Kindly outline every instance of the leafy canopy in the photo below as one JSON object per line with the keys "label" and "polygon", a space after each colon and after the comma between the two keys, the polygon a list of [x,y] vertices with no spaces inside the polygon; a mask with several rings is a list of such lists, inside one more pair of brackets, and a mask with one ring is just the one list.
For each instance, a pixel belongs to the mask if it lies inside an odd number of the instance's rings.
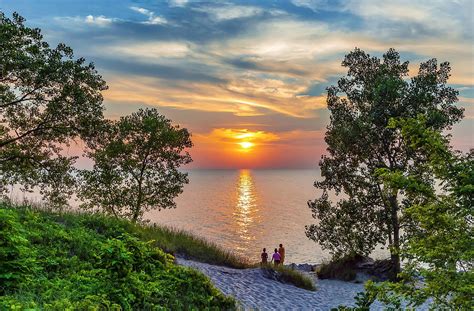
{"label": "leafy canopy", "polygon": [[72,49],[61,43],[56,48],[52,48],[44,41],[39,29],[33,29],[24,25],[24,19],[15,12],[10,20],[0,11],[0,193],[9,184],[21,184],[26,190],[38,185],[43,195],[50,199],[53,204],[64,205],[74,179],[70,175],[74,158],[66,156],[65,149],[74,138],[91,136],[95,127],[103,118],[102,91],[106,89],[106,85],[91,63],[87,65],[84,58],[74,58]]}
{"label": "leafy canopy", "polygon": [[389,127],[398,131],[409,149],[426,155],[426,160],[419,168],[436,178],[437,184],[428,183],[417,174],[402,174],[398,171],[392,172],[386,169],[380,169],[379,174],[387,186],[403,189],[406,195],[416,199],[414,204],[406,208],[406,213],[416,225],[400,249],[400,254],[404,261],[404,269],[400,274],[401,282],[394,283],[390,282],[376,283],[370,281],[365,284],[365,292],[357,294],[356,308],[341,306],[337,310],[368,310],[376,299],[384,303],[389,310],[415,309],[423,304],[431,309],[454,310],[472,310],[474,306],[474,233],[473,226],[474,212],[473,208],[474,188],[474,154],[472,150],[466,154],[452,150],[447,137],[428,127],[425,116],[421,115],[416,118],[402,119],[392,119],[389,123]]}
{"label": "leafy canopy", "polygon": [[[328,88],[327,102],[331,115],[325,138],[328,154],[322,157],[320,164],[322,180],[316,182],[315,186],[323,190],[323,196],[308,203],[318,223],[306,227],[307,236],[321,244],[323,248],[331,251],[337,257],[353,253],[368,255],[379,244],[389,244],[395,272],[399,271],[399,260],[398,251],[403,238],[399,230],[403,227],[407,234],[410,230],[410,221],[405,212],[405,208],[412,205],[412,198],[404,195],[404,190],[393,184],[385,184],[377,173],[381,168],[393,172],[419,174],[427,184],[433,183],[433,178],[420,170],[419,163],[426,161],[426,155],[406,145],[397,130],[388,126],[390,118],[414,118],[421,114],[426,118],[426,126],[431,130],[438,132],[448,129],[462,118],[463,111],[454,105],[457,100],[457,91],[447,85],[450,72],[449,62],[438,64],[435,58],[420,64],[419,71],[413,78],[408,78],[408,62],[401,62],[399,54],[393,49],[388,50],[381,59],[371,56],[358,48],[346,55],[342,65],[348,68],[347,75],[338,80],[338,84]],[[344,196],[335,204],[329,200],[329,192]]]}
{"label": "leafy canopy", "polygon": [[388,186],[396,186],[404,189],[407,196],[417,198],[415,203],[407,208],[406,212],[416,225],[401,250],[401,255],[407,262],[401,275],[404,282],[399,284],[386,284],[379,286],[379,296],[386,297],[388,301],[395,296],[403,296],[416,306],[431,298],[433,306],[456,309],[472,309],[474,305],[474,229],[473,225],[474,213],[474,151],[464,154],[452,151],[447,137],[427,127],[426,117],[420,116],[416,119],[406,119],[392,120],[389,127],[399,130],[409,148],[427,155],[427,162],[420,166],[422,170],[436,178],[437,182],[436,186],[428,182],[416,174],[403,175],[396,172],[382,170],[381,175]]}
{"label": "leafy canopy", "polygon": [[87,155],[94,160],[93,170],[81,172],[82,181],[81,185],[80,198],[85,202],[82,207],[89,208],[99,207],[108,214],[128,218],[134,221],[140,220],[144,212],[153,209],[161,209],[172,208],[176,206],[173,199],[182,192],[183,185],[188,182],[187,174],[178,170],[179,166],[191,162],[191,157],[185,149],[192,146],[190,135],[187,130],[171,124],[170,120],[159,114],[156,109],[140,109],[139,111],[114,122],[109,122],[95,138],[90,143],[90,150]]}

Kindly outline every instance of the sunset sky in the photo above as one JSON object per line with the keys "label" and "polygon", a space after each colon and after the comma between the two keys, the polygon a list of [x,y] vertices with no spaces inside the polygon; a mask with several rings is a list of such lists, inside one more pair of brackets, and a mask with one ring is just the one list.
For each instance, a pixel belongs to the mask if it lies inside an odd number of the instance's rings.
{"label": "sunset sky", "polygon": [[324,132],[330,118],[325,101],[325,89],[346,72],[340,65],[344,56],[356,46],[378,57],[392,46],[401,53],[403,60],[409,60],[412,74],[416,73],[419,62],[435,57],[452,64],[451,85],[459,90],[459,105],[466,108],[464,120],[453,130],[453,145],[465,151],[473,146],[474,118],[474,40],[473,1],[404,0],[383,2],[378,0],[317,0],[212,2],[177,0],[171,1],[102,1],[0,0],[0,9],[8,15],[16,11],[26,18],[29,26],[40,27],[49,43],[64,42],[72,47],[76,54],[94,63],[109,85],[109,90],[104,93],[107,117],[114,118],[131,113],[141,107],[157,107],[161,113],[192,132],[195,145],[191,151],[194,162],[189,166],[195,168],[314,168],[325,149]]}

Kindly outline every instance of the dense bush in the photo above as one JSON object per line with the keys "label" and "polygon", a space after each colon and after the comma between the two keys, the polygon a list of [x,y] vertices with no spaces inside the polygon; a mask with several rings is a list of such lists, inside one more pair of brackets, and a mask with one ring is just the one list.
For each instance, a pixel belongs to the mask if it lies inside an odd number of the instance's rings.
{"label": "dense bush", "polygon": [[234,300],[221,294],[204,275],[191,269],[175,265],[172,256],[155,247],[153,241],[145,241],[131,230],[134,226],[127,222],[97,215],[67,214],[57,214],[37,211],[26,208],[13,208],[0,204],[0,285],[0,310],[9,309],[37,309],[60,310],[71,309],[104,310],[144,310],[193,308],[202,309],[234,309]]}
{"label": "dense bush", "polygon": [[338,259],[334,259],[329,262],[321,264],[318,268],[316,272],[319,279],[337,279],[345,281],[353,281],[356,277],[356,263],[360,261],[364,257],[356,254],[353,254],[342,257]]}
{"label": "dense bush", "polygon": [[367,277],[376,282],[393,279],[393,265],[391,259],[377,260],[373,261],[371,258],[355,254],[351,254],[322,264],[318,267],[316,272],[319,279],[337,279],[345,281],[353,281],[357,279],[357,273],[363,273]]}
{"label": "dense bush", "polygon": [[36,263],[29,246],[29,241],[25,237],[25,233],[21,225],[19,224],[17,214],[13,211],[0,209],[0,285],[0,294],[3,294],[7,288],[17,288],[19,285],[22,279],[28,278],[28,275],[36,269]]}

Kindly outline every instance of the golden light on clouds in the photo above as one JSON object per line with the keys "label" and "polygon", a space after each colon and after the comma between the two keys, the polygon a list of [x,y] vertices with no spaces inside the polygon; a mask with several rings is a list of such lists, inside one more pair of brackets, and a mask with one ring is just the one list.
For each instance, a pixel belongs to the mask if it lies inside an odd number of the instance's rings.
{"label": "golden light on clouds", "polygon": [[236,116],[243,117],[267,115],[276,113],[295,118],[311,118],[316,116],[315,111],[326,107],[326,95],[314,96],[300,96],[309,87],[309,83],[303,84],[279,84],[273,80],[260,81],[256,77],[230,80],[224,85],[201,82],[188,83],[184,85],[177,83],[171,86],[162,79],[154,78],[134,77],[134,79],[125,79],[112,77],[107,80],[111,88],[104,93],[105,100],[110,103],[127,101],[154,106],[169,107],[182,110],[196,110],[208,112],[214,112],[231,113]]}
{"label": "golden light on clouds", "polygon": [[281,137],[275,133],[259,130],[254,130],[243,128],[239,129],[221,128],[214,128],[211,132],[193,135],[195,144],[195,150],[199,150],[200,153],[206,150],[211,157],[217,157],[221,160],[225,159],[232,162],[238,163],[242,161],[250,161],[249,164],[263,160],[267,155],[270,150]]}
{"label": "golden light on clouds", "polygon": [[[141,75],[138,69],[131,74],[119,75],[113,69],[106,75],[110,88],[103,96],[111,109],[125,105],[143,105],[157,107],[175,121],[191,130],[195,145],[192,152],[195,167],[227,167],[244,168],[259,167],[316,166],[318,157],[325,152],[324,127],[329,121],[325,88],[336,83],[337,78],[347,74],[347,68],[341,66],[342,57],[356,46],[372,54],[380,55],[392,46],[401,51],[402,60],[410,60],[410,77],[418,72],[419,62],[438,56],[439,61],[452,61],[453,73],[450,82],[471,90],[473,83],[472,48],[469,40],[461,40],[461,33],[452,30],[463,30],[461,19],[443,18],[444,25],[436,24],[439,28],[433,37],[427,36],[422,40],[417,36],[399,36],[398,31],[391,33],[392,29],[374,32],[379,26],[372,16],[383,16],[382,20],[422,22],[433,26],[432,20],[440,20],[430,15],[435,12],[427,10],[415,3],[412,10],[405,5],[389,4],[390,10],[386,11],[374,0],[361,0],[364,5],[351,4],[348,9],[372,24],[366,32],[337,27],[319,20],[295,19],[293,15],[280,15],[276,18],[264,19],[253,26],[253,31],[240,33],[236,36],[229,35],[222,39],[198,42],[184,38],[150,38],[144,42],[139,36],[125,42],[119,41],[108,43],[107,49],[98,45],[97,54],[107,50],[111,58],[137,59],[135,64],[148,66]],[[471,103],[461,102],[467,109],[465,120],[472,120]],[[451,29],[440,42],[439,36],[442,29]],[[366,14],[371,9],[373,14]]]}

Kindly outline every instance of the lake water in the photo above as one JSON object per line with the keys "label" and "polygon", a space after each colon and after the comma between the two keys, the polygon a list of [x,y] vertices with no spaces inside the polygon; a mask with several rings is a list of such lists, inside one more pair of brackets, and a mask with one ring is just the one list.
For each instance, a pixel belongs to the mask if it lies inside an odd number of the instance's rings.
{"label": "lake water", "polygon": [[[177,209],[149,211],[144,217],[152,222],[188,231],[205,238],[254,261],[259,261],[262,248],[266,247],[269,253],[281,243],[286,247],[286,263],[319,263],[330,258],[329,252],[321,249],[320,245],[308,239],[305,234],[305,226],[317,222],[312,216],[306,202],[321,196],[321,191],[313,186],[315,180],[321,177],[319,170],[245,170],[188,170],[190,183],[184,187],[184,192],[176,199]],[[20,201],[27,199],[39,201],[38,193],[25,193],[13,187],[11,198]],[[372,256],[378,258],[387,256],[386,252],[379,249]],[[70,201],[72,207],[77,207],[78,202]]]}
{"label": "lake water", "polygon": [[256,261],[258,260],[262,248],[266,247],[269,253],[282,242],[286,249],[286,262],[305,263],[318,263],[331,257],[327,251],[322,251],[320,246],[306,237],[305,226],[315,222],[307,205],[307,201],[321,194],[321,191],[313,187],[314,180],[320,176],[318,170],[193,170],[189,172],[190,183],[186,185],[183,193],[178,197],[176,209],[149,212],[146,217],[153,222],[189,231]]}

